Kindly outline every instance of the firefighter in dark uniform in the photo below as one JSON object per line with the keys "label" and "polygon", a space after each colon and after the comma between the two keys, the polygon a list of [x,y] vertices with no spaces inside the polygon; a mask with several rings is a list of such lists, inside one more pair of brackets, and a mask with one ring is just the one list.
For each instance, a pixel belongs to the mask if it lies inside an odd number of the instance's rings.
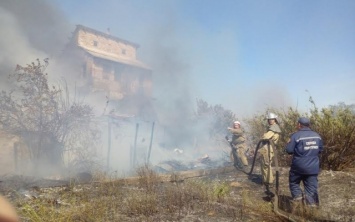
{"label": "firefighter in dark uniform", "polygon": [[[306,205],[313,207],[319,206],[318,189],[318,176],[320,169],[320,164],[319,155],[323,150],[323,144],[322,139],[319,134],[313,131],[309,128],[310,124],[310,120],[305,117],[300,117],[297,124],[298,131],[292,134],[290,139],[286,147],[286,152],[293,155],[292,162],[289,174],[289,186],[293,200],[298,201],[303,200]],[[301,180],[303,182],[304,188],[304,194],[302,191],[300,185]]]}

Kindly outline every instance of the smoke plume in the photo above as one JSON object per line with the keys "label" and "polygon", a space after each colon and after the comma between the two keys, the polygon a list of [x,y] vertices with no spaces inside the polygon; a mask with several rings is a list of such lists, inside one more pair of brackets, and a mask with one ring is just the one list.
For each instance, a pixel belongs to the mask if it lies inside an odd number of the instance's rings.
{"label": "smoke plume", "polygon": [[[0,40],[0,45],[1,49],[0,56],[0,79],[2,83],[6,80],[6,78],[14,69],[16,64],[23,65],[27,64],[36,60],[37,58],[41,60],[45,58],[50,58],[59,54],[68,38],[70,33],[70,26],[68,21],[50,3],[44,0],[20,1],[14,0],[16,1],[0,1],[0,28],[2,31],[2,36]],[[1,84],[3,88],[6,84]]]}

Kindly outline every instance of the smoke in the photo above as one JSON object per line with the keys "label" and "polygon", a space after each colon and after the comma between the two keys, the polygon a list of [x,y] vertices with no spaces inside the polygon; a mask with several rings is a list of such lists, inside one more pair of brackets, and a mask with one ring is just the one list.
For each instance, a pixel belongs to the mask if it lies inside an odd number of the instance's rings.
{"label": "smoke", "polygon": [[[70,33],[70,27],[69,23],[55,8],[55,7],[44,0],[20,1],[14,0],[16,1],[0,1],[0,28],[2,31],[2,35],[0,39],[0,45],[1,49],[0,56],[0,79],[3,84],[6,78],[14,69],[16,64],[23,65],[30,63],[37,59],[51,58],[60,53]],[[4,87],[5,83],[0,86]]]}
{"label": "smoke", "polygon": [[[154,163],[171,158],[176,158],[176,153],[172,152],[176,148],[184,150],[183,159],[193,159],[205,153],[206,147],[200,147],[196,149],[196,138],[206,138],[208,134],[206,124],[198,125],[193,121],[195,105],[195,100],[191,89],[193,85],[191,77],[191,63],[185,55],[186,49],[185,43],[179,39],[179,34],[183,31],[176,24],[175,16],[171,9],[172,5],[166,4],[164,17],[168,18],[163,21],[159,18],[137,26],[132,24],[126,28],[127,18],[115,22],[115,26],[110,26],[111,30],[120,30],[124,33],[131,33],[132,36],[122,36],[116,33],[112,35],[135,42],[140,34],[146,30],[144,38],[137,42],[144,48],[143,61],[152,68],[153,76],[153,98],[152,102],[157,115],[151,158],[151,162]],[[51,82],[62,81],[63,76],[71,89],[79,84],[75,77],[80,67],[74,58],[64,58],[63,60],[58,58],[69,39],[74,28],[66,18],[48,1],[43,0],[21,1],[0,1],[0,27],[2,31],[0,59],[0,79],[2,83],[13,70],[16,64],[24,65],[38,59],[50,58],[48,71]],[[132,164],[132,149],[135,139],[135,124],[140,120],[131,120],[131,122],[112,128],[111,149],[108,154],[108,132],[106,124],[102,131],[103,141],[101,149],[98,153],[105,159],[106,155],[111,158],[110,167],[121,172],[130,168]],[[136,146],[138,158],[146,158],[152,131],[152,123],[141,122]],[[113,3],[109,4],[115,4],[128,17],[139,12],[127,12],[137,9],[127,2]],[[96,106],[102,112],[107,100],[103,97],[91,99],[95,102],[90,101],[90,105]],[[134,32],[132,27],[137,27],[143,30]],[[98,30],[107,28],[89,26]],[[85,102],[89,99],[85,98]]]}
{"label": "smoke", "polygon": [[284,87],[275,84],[267,86],[265,85],[259,86],[261,85],[256,85],[255,91],[252,92],[253,102],[253,104],[252,109],[258,111],[263,111],[269,108],[281,109],[285,107],[289,107],[292,105],[292,101],[291,96],[287,93],[287,89]]}
{"label": "smoke", "polygon": [[189,68],[186,62],[179,55],[178,45],[172,46],[163,44],[170,40],[173,33],[167,34],[167,31],[175,31],[173,30],[161,30],[161,33],[152,38],[154,38],[158,44],[149,44],[151,51],[151,53],[155,55],[149,62],[153,68],[154,77],[153,94],[155,103],[154,103],[160,123],[168,127],[168,136],[170,136],[172,140],[175,138],[179,138],[178,140],[172,141],[178,146],[184,143],[184,139],[188,139],[189,129],[191,128],[190,119],[193,114],[193,101],[190,92]]}
{"label": "smoke", "polygon": [[[185,161],[191,160],[203,155],[195,151],[194,140],[197,134],[205,134],[202,130],[198,132],[197,127],[192,120],[194,113],[194,101],[191,91],[190,66],[183,55],[179,41],[176,40],[177,32],[172,14],[165,22],[151,23],[147,31],[144,42],[140,43],[144,49],[143,57],[145,62],[152,68],[153,78],[153,97],[152,101],[157,118],[154,130],[151,127],[152,122],[139,122],[139,128],[137,133],[134,128],[123,125],[121,129],[114,129],[118,137],[114,136],[112,155],[115,156],[115,161],[112,161],[112,167],[116,169],[129,169],[130,164],[132,167],[132,158],[128,164],[127,158],[119,158],[123,156],[131,157],[134,148],[138,164],[146,161],[150,140],[154,140],[153,141],[149,163],[156,164],[165,160],[172,160]],[[174,152],[175,149],[184,150],[181,154]],[[135,139],[133,135],[135,131],[138,137],[134,143]],[[154,133],[154,137],[150,138],[152,133]],[[135,148],[133,144],[137,144]]]}

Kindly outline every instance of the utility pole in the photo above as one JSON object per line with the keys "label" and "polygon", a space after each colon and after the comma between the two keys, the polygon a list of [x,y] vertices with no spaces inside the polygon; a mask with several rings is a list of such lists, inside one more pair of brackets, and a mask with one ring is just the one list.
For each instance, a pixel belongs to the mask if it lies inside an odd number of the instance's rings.
{"label": "utility pole", "polygon": [[109,171],[110,167],[110,159],[111,143],[111,118],[112,117],[108,116],[108,144],[107,159],[107,171]]}
{"label": "utility pole", "polygon": [[133,153],[133,157],[132,166],[135,167],[136,163],[136,153],[137,143],[137,139],[139,127],[139,123],[136,123],[135,137],[134,142]]}
{"label": "utility pole", "polygon": [[153,139],[154,129],[155,122],[153,120],[152,126],[151,135],[149,148],[148,152],[147,163],[148,165],[150,161],[150,156],[151,152],[152,144]]}

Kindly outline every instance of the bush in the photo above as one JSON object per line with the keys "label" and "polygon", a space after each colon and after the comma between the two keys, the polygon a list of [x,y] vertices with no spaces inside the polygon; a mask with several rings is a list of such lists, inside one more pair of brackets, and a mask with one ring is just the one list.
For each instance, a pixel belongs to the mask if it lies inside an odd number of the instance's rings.
{"label": "bush", "polygon": [[321,156],[321,168],[329,170],[342,170],[346,168],[354,167],[355,159],[355,105],[346,105],[342,103],[319,110],[311,97],[310,101],[313,106],[309,113],[302,113],[290,107],[286,110],[277,110],[267,109],[264,113],[255,115],[251,118],[245,120],[248,126],[247,131],[248,138],[255,148],[256,145],[265,131],[266,133],[267,123],[265,116],[269,112],[273,112],[279,116],[278,120],[282,131],[280,139],[277,145],[279,165],[282,166],[289,166],[291,158],[284,150],[291,134],[298,130],[296,128],[297,121],[300,116],[304,116],[310,118],[311,122],[311,128],[315,131],[319,133],[323,140],[324,146],[324,151]]}
{"label": "bush", "polygon": [[[355,112],[354,105],[346,105],[343,103],[339,103],[338,105],[332,106],[318,110],[315,105],[311,112],[311,118],[312,128],[320,134],[324,141],[324,151],[321,157],[322,168],[329,170],[342,170],[346,168],[354,167],[355,159]],[[313,104],[315,103],[311,100]]]}
{"label": "bush", "polygon": [[46,166],[50,165],[60,168],[63,163],[63,156],[64,152],[70,150],[74,155],[78,157],[84,154],[83,150],[87,151],[95,145],[99,132],[96,125],[93,120],[94,116],[92,109],[89,105],[84,104],[73,99],[73,101],[69,100],[69,91],[67,87],[55,86],[51,86],[48,81],[48,75],[45,71],[49,63],[47,58],[42,64],[39,60],[25,66],[17,65],[15,72],[8,77],[15,82],[13,86],[9,91],[2,91],[0,94],[0,126],[2,130],[19,137],[28,149],[31,160],[35,168],[34,172],[38,173],[39,168],[42,164]]}

